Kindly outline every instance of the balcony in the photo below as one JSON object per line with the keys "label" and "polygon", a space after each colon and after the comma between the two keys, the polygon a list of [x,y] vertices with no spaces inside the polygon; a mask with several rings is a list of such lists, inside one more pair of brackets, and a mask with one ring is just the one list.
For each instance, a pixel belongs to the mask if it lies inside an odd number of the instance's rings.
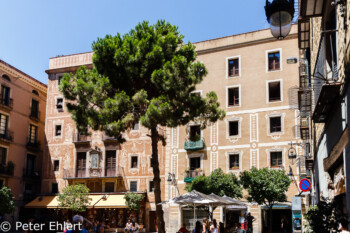
{"label": "balcony", "polygon": [[38,170],[30,169],[28,169],[24,168],[23,171],[23,179],[25,180],[40,181],[40,174]]}
{"label": "balcony", "polygon": [[303,140],[307,140],[310,139],[310,130],[309,121],[309,117],[308,115],[304,117],[301,116],[300,119],[300,131],[301,137]]}
{"label": "balcony", "polygon": [[0,176],[10,177],[14,175],[14,165],[13,163],[9,161],[7,165],[1,164],[0,165]]}
{"label": "balcony", "polygon": [[1,109],[9,111],[13,109],[13,99],[11,98],[0,98],[0,107]]}
{"label": "balcony", "polygon": [[184,182],[189,183],[193,181],[195,178],[196,180],[196,177],[204,175],[204,173],[201,169],[198,169],[194,170],[187,170],[185,171],[186,173],[184,180]]}
{"label": "balcony", "polygon": [[37,140],[27,139],[27,143],[26,145],[27,149],[34,151],[39,151],[40,149],[40,142]]}
{"label": "balcony", "polygon": [[35,121],[40,121],[40,111],[36,110],[33,110],[31,107],[30,110],[30,116],[29,114],[30,119],[34,120]]}
{"label": "balcony", "polygon": [[118,141],[118,139],[114,137],[110,136],[108,136],[105,132],[103,135],[103,139],[102,139],[104,143],[117,143]]}
{"label": "balcony", "polygon": [[114,169],[102,169],[102,167],[96,168],[88,168],[81,170],[70,168],[72,169],[64,169],[63,172],[63,179],[87,179],[91,178],[91,179],[96,178],[100,178],[121,177],[125,178],[125,175],[123,167],[118,166]]}
{"label": "balcony", "polygon": [[91,137],[87,135],[82,134],[77,132],[78,133],[74,133],[73,136],[73,143],[78,144],[90,144],[91,141]]}
{"label": "balcony", "polygon": [[298,91],[298,103],[300,112],[305,113],[311,112],[312,108],[312,94],[311,90],[300,90],[302,91]]}
{"label": "balcony", "polygon": [[311,87],[311,82],[309,74],[310,66],[308,65],[306,60],[300,62],[299,71],[299,88],[303,90],[312,88]]}
{"label": "balcony", "polygon": [[0,142],[9,143],[13,141],[13,132],[11,131],[7,130],[4,132],[0,133]]}
{"label": "balcony", "polygon": [[188,151],[196,151],[201,150],[205,148],[205,144],[203,139],[201,139],[194,141],[187,139],[184,144],[184,149]]}

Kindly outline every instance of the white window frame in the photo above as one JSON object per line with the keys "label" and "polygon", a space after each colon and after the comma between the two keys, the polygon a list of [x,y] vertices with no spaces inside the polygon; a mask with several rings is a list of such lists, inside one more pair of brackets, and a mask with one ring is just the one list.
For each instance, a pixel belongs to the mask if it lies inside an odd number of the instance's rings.
{"label": "white window frame", "polygon": [[[226,79],[237,78],[241,77],[241,55],[237,55],[237,56],[226,57]],[[229,70],[229,60],[233,60],[231,59],[238,59],[239,65],[239,75],[237,76],[231,76],[233,77],[229,76],[228,68]]]}
{"label": "white window frame", "polygon": [[[281,170],[286,168],[285,161],[286,161],[285,157],[286,149],[284,148],[277,147],[275,148],[268,149],[266,150],[267,156],[267,167],[273,169],[281,169]],[[271,167],[271,152],[281,152],[282,154],[282,167]]]}
{"label": "white window frame", "polygon": [[[283,80],[281,79],[278,79],[274,80],[267,80],[266,83],[266,103],[269,104],[278,103],[282,103],[283,101]],[[280,100],[278,101],[269,101],[269,84],[272,83],[276,83],[274,82],[279,82],[280,84]]]}
{"label": "white window frame", "polygon": [[136,191],[131,191],[131,182],[136,182],[137,186],[136,184],[137,188],[136,192],[138,192],[140,188],[139,185],[140,181],[139,183],[139,180],[129,180],[128,183],[128,188],[130,192],[134,192]]}
{"label": "white window frame", "polygon": [[[240,85],[236,85],[226,86],[226,108],[234,108],[241,107],[242,103],[242,97],[241,99],[242,94],[241,85],[239,84]],[[229,104],[229,98],[228,93],[229,95],[229,89],[231,89],[232,88],[238,88],[239,90],[239,105],[235,106],[231,106],[227,105]]]}
{"label": "white window frame", "polygon": [[[241,138],[241,128],[242,118],[238,117],[231,117],[226,120],[226,139],[236,139]],[[230,136],[229,133],[230,130],[229,123],[233,121],[237,121],[238,123],[238,135],[234,136]]]}
{"label": "white window frame", "polygon": [[[227,173],[231,172],[233,173],[237,173],[242,171],[242,161],[243,151],[230,151],[225,153],[226,157],[226,169]],[[229,166],[230,162],[230,155],[234,155],[232,154],[238,154],[239,156],[239,169],[232,170],[231,171]]]}
{"label": "white window frame", "polygon": [[187,158],[186,156],[187,162],[187,169],[190,169],[190,160],[191,158],[195,158],[199,157],[200,159],[200,168],[203,172],[204,168],[203,170],[203,163],[204,153],[192,153],[194,154],[190,153],[192,154],[187,154]]}
{"label": "white window frame", "polygon": [[[52,161],[52,170],[53,170],[55,174],[59,174],[61,170],[61,158],[53,158]],[[57,171],[54,170],[54,161],[59,161],[59,170]]]}
{"label": "white window frame", "polygon": [[[271,136],[282,135],[284,134],[284,123],[285,113],[274,113],[266,115],[267,122],[266,126],[267,124],[267,136]],[[271,133],[270,130],[270,118],[274,118],[272,117],[280,117],[281,119],[281,131],[279,132],[275,132]]]}
{"label": "white window frame", "polygon": [[[277,49],[266,50],[265,53],[265,59],[266,59],[265,63],[266,69],[266,73],[270,73],[282,71],[283,69],[283,65],[282,65],[283,63],[282,48],[275,48]],[[280,69],[278,70],[269,71],[268,62],[268,54],[273,52],[279,52],[280,56]]]}
{"label": "white window frame", "polygon": [[[62,96],[55,96],[55,113],[60,113],[65,112],[65,98]],[[63,111],[62,112],[58,111],[57,106],[57,100],[59,99],[63,99],[62,106]]]}
{"label": "white window frame", "polygon": [[[54,124],[54,128],[53,132],[54,130],[54,136],[53,134],[54,138],[62,138],[63,136],[63,124],[61,123],[56,123]],[[60,126],[59,125],[61,126],[61,135],[56,135],[56,126]]]}
{"label": "white window frame", "polygon": [[[139,154],[131,154],[129,157],[129,169],[132,170],[139,170],[140,166],[140,158]],[[132,157],[137,157],[138,161],[137,159],[137,168],[132,168]]]}
{"label": "white window frame", "polygon": [[[190,127],[193,126],[200,126],[200,123],[195,122],[191,122],[187,124],[188,130],[187,134],[187,138],[191,137],[190,136]],[[205,130],[200,129],[200,132],[201,140],[203,140],[203,131]]]}

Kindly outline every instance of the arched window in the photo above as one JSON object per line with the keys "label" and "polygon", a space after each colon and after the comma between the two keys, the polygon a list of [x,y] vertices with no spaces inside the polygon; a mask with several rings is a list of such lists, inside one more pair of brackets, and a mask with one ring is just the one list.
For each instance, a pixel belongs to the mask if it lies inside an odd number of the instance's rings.
{"label": "arched window", "polygon": [[9,82],[11,82],[11,80],[8,76],[4,74],[3,76],[2,74],[2,78]]}
{"label": "arched window", "polygon": [[34,90],[32,90],[32,93],[38,96],[39,96],[39,95],[38,91]]}

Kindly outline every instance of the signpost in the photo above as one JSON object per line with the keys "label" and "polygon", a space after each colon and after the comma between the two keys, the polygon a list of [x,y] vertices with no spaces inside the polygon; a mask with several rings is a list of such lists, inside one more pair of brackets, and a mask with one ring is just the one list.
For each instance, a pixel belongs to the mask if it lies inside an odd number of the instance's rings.
{"label": "signpost", "polygon": [[306,179],[302,179],[299,184],[299,188],[304,192],[306,192],[310,190],[311,188],[311,184],[310,180]]}

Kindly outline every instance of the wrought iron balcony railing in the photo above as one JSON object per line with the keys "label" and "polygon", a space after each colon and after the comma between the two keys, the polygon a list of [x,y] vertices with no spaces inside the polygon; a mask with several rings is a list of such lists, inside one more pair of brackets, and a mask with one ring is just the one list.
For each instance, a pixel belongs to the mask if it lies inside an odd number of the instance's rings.
{"label": "wrought iron balcony railing", "polygon": [[72,168],[63,170],[63,178],[66,179],[88,178],[94,178],[115,177],[125,177],[124,168],[120,166],[117,166],[116,168],[110,169],[107,168],[103,169],[101,167],[95,168],[74,169]]}
{"label": "wrought iron balcony railing", "polygon": [[40,180],[40,174],[38,170],[32,169],[28,169],[24,168],[23,171],[23,178],[26,179]]}
{"label": "wrought iron balcony railing", "polygon": [[5,98],[1,97],[0,100],[0,106],[4,107],[8,109],[13,109],[13,99],[11,98]]}

